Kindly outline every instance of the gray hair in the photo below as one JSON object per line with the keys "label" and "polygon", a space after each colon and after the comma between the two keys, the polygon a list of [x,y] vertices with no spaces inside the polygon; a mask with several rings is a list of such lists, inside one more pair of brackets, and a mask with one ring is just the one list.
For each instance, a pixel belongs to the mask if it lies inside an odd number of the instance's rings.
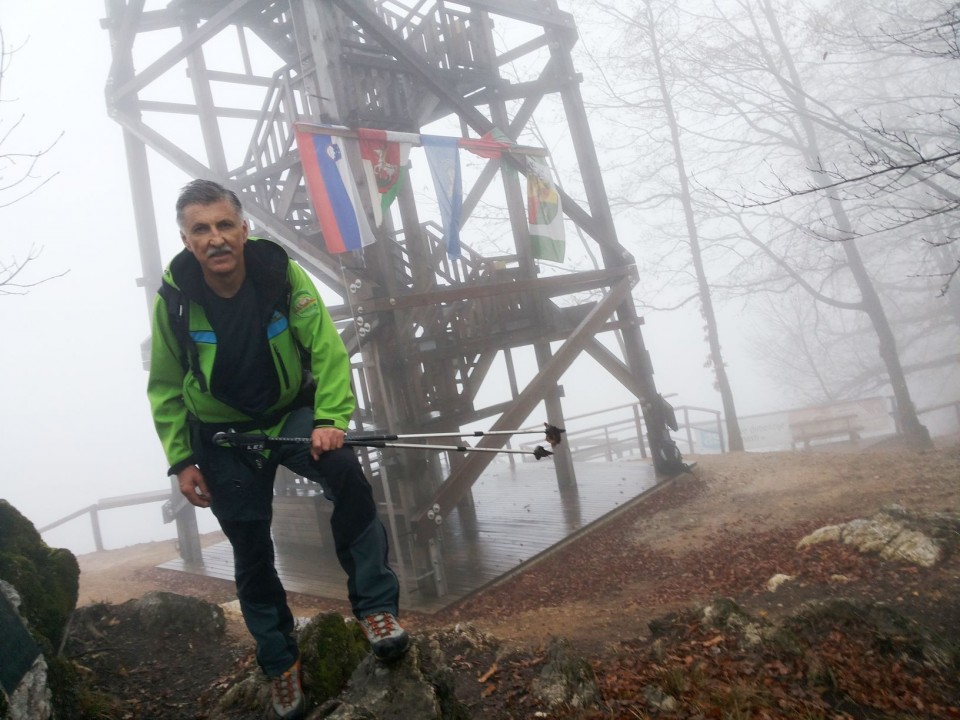
{"label": "gray hair", "polygon": [[227,199],[239,215],[243,214],[241,202],[235,192],[211,180],[198,179],[192,181],[182,188],[176,203],[176,218],[179,226],[183,226],[184,216],[184,211],[187,206],[196,204],[203,205],[209,205]]}

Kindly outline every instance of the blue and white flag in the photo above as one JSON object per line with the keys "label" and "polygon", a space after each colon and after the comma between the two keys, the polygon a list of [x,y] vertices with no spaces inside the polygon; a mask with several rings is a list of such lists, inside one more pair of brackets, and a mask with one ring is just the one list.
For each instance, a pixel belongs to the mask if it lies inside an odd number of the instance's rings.
{"label": "blue and white flag", "polygon": [[461,257],[459,233],[462,209],[462,185],[458,143],[460,138],[425,135],[421,135],[421,140],[431,172],[438,201],[443,226],[445,247],[450,257]]}

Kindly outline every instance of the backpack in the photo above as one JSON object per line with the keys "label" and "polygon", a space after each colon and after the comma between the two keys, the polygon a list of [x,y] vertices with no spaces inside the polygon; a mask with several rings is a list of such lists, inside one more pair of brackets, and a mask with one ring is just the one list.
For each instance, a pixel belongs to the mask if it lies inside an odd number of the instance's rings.
{"label": "backpack", "polygon": [[189,301],[185,299],[181,290],[168,283],[162,281],[158,293],[166,304],[169,324],[181,351],[180,360],[184,372],[192,372],[195,377],[202,392],[207,393],[208,389],[205,378],[200,367],[199,354],[195,342],[189,332],[188,324],[189,312]]}

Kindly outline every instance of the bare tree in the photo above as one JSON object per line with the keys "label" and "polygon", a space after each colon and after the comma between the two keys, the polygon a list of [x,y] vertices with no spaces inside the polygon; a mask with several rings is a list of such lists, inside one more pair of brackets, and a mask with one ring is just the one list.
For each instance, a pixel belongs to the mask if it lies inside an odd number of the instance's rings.
{"label": "bare tree", "polygon": [[[754,62],[773,80],[777,100],[792,123],[789,144],[799,153],[816,186],[829,185],[829,175],[825,172],[827,151],[822,147],[821,137],[811,111],[805,86],[791,49],[784,35],[773,0],[757,0],[755,8],[752,3],[746,5],[748,24],[752,31],[744,37],[745,46],[751,47]],[[867,316],[878,341],[878,347],[894,397],[899,430],[910,443],[919,447],[929,446],[929,434],[918,418],[900,359],[897,341],[882,301],[859,248],[855,223],[842,198],[836,193],[828,191],[823,194],[826,213],[824,219],[825,235],[843,251],[846,271],[852,276],[859,294],[851,305]]]}
{"label": "bare tree", "polygon": [[[674,3],[656,3],[652,0],[644,0],[636,13],[628,15],[612,5],[602,2],[597,3],[603,10],[630,28],[629,32],[645,50],[645,59],[650,67],[655,88],[650,98],[659,113],[669,132],[667,157],[672,161],[672,170],[678,187],[672,197],[680,206],[684,221],[685,239],[691,258],[709,353],[709,364],[713,369],[716,387],[721,397],[727,434],[728,449],[739,452],[744,449],[733,393],[727,373],[722,351],[719,328],[702,251],[698,224],[685,159],[680,125],[674,104],[670,76],[661,46],[661,31],[664,15],[677,15]],[[625,100],[622,95],[615,95],[621,101]]]}
{"label": "bare tree", "polygon": [[[0,112],[0,210],[11,206],[36,192],[56,176],[56,172],[46,175],[37,173],[39,160],[49,153],[59,140],[62,133],[45,147],[31,151],[18,151],[9,147],[16,142],[16,131],[22,127],[25,117],[21,115],[10,121]],[[25,294],[31,288],[65,274],[48,275],[38,279],[28,280],[26,270],[39,258],[43,247],[32,246],[24,253],[0,259],[0,295]],[[4,97],[4,81],[16,50],[7,48],[2,29],[0,27],[0,102]]]}
{"label": "bare tree", "polygon": [[[798,172],[807,173],[811,187],[827,187],[837,171],[846,172],[859,161],[848,151],[858,137],[856,124],[843,114],[857,111],[841,94],[839,84],[820,69],[824,83],[810,86],[828,90],[815,99],[808,90],[772,0],[731,0],[722,4],[684,5],[684,12],[698,24],[696,35],[688,35],[682,47],[675,43],[670,50],[683,55],[684,70],[697,80],[685,84],[688,96],[682,112],[687,135],[703,139],[690,164],[701,190],[743,182],[740,198],[756,198],[756,187],[795,184]],[[708,237],[713,248],[725,248],[731,258],[740,258],[738,273],[752,272],[753,279],[739,281],[739,292],[785,292],[794,287],[803,288],[813,300],[844,312],[855,311],[865,317],[896,404],[898,424],[906,439],[920,447],[929,443],[928,433],[920,423],[907,384],[896,337],[872,272],[863,256],[858,240],[878,229],[866,222],[868,209],[878,213],[880,204],[851,204],[839,192],[818,192],[806,197],[795,196],[790,210],[739,199],[724,211],[717,195],[710,198],[699,192],[699,202],[710,201],[710,208],[700,207],[699,217],[712,215]],[[806,51],[806,72],[811,70],[810,36],[800,36],[805,28],[796,5],[789,31]],[[824,372],[819,385],[827,398],[841,391]],[[713,293],[725,289],[720,264],[711,269]],[[724,176],[715,170],[717,153],[725,155]],[[755,210],[756,223],[742,223],[749,205]],[[843,327],[860,328],[857,323],[847,323]],[[842,278],[852,278],[853,290]],[[695,17],[691,7],[702,9]]]}
{"label": "bare tree", "polygon": [[785,183],[759,204],[771,204],[788,197],[828,193],[874,209],[870,219],[854,230],[856,237],[874,236],[885,231],[909,230],[929,217],[938,217],[938,234],[924,238],[926,251],[936,258],[937,267],[932,276],[940,279],[939,294],[946,294],[960,270],[960,258],[954,249],[951,261],[943,263],[943,253],[936,250],[959,245],[960,225],[960,96],[955,87],[956,62],[960,59],[957,38],[960,27],[960,5],[953,0],[934,0],[909,7],[899,3],[889,7],[881,0],[871,3],[840,6],[840,17],[820,20],[819,25],[831,45],[847,56],[851,63],[869,63],[878,84],[884,96],[859,108],[854,117],[844,117],[827,104],[800,89],[812,122],[824,131],[842,138],[848,145],[848,157],[853,161],[845,166],[825,165],[821,157],[816,178],[805,184]]}

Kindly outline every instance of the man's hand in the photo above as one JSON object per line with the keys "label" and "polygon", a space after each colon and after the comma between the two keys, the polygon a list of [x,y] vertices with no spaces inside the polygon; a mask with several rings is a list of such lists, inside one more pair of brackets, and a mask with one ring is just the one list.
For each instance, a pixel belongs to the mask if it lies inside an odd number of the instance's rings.
{"label": "man's hand", "polygon": [[202,508],[206,508],[210,506],[210,493],[206,485],[204,477],[198,467],[194,465],[190,465],[185,468],[177,475],[180,491],[192,505]]}
{"label": "man's hand", "polygon": [[311,457],[316,461],[323,452],[339,449],[344,446],[345,431],[332,427],[320,427],[313,430],[311,436]]}

